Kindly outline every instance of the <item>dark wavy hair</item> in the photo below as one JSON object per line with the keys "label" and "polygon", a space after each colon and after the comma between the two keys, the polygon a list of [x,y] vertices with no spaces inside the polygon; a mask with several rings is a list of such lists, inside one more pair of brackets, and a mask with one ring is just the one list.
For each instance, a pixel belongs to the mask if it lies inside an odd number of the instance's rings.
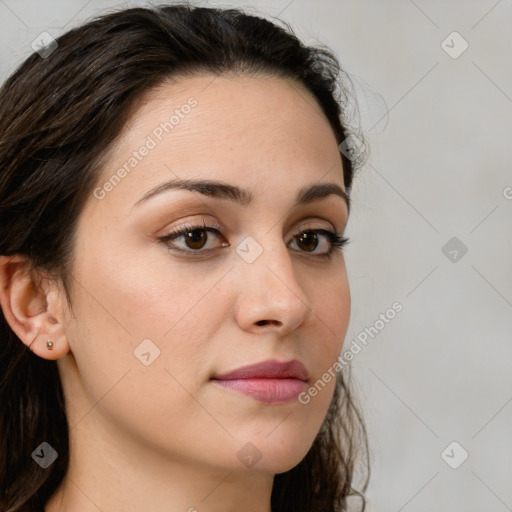
{"label": "dark wavy hair", "polygon": [[[266,19],[236,9],[194,7],[184,2],[166,6],[125,9],[101,15],[56,39],[58,46],[50,55],[31,54],[0,88],[0,255],[27,255],[32,270],[43,269],[61,280],[70,305],[69,284],[76,222],[101,170],[101,161],[121,132],[142,96],[171,78],[201,73],[244,72],[291,78],[305,85],[321,107],[340,145],[355,132],[348,119],[350,94],[340,85],[347,77],[334,54],[326,46],[311,47],[301,43],[288,24],[283,28]],[[64,395],[56,361],[39,358],[14,334],[0,308],[0,508],[3,512],[40,511],[64,479],[69,465],[68,427]],[[335,391],[327,416],[307,455],[291,470],[275,475],[270,504],[274,512],[335,512],[348,510],[349,497],[356,497],[364,512],[369,473],[369,451],[365,426],[350,389],[350,373],[338,372]],[[33,450],[45,440],[60,454],[48,469],[42,469],[31,457]],[[358,161],[340,150],[345,188],[349,194]],[[360,464],[363,469],[361,490],[352,487]]]}

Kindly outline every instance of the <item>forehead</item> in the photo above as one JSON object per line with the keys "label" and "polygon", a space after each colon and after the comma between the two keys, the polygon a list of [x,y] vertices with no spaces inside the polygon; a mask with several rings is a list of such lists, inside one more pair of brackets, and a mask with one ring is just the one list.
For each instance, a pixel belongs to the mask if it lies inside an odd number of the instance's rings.
{"label": "forehead", "polygon": [[[306,184],[324,179],[338,184],[344,189],[341,159],[334,133],[316,100],[303,85],[293,80],[264,75],[202,74],[184,77],[163,83],[142,97],[120,136],[107,156],[98,184],[104,183],[120,169],[125,168],[123,181],[109,197],[120,196],[119,191],[122,186],[124,198],[134,203],[139,196],[162,181],[174,178],[200,178],[223,180],[255,191],[262,187],[297,189]],[[142,158],[133,154],[145,146],[151,147],[150,151],[145,150]]]}
{"label": "forehead", "polygon": [[251,141],[277,145],[281,142],[289,146],[295,141],[306,149],[319,144],[336,144],[334,134],[321,108],[314,97],[303,85],[295,80],[267,75],[254,75],[226,73],[221,75],[205,74],[195,74],[163,82],[142,96],[139,101],[114,148],[118,153],[136,146],[142,136],[152,135],[167,147],[179,150],[184,144],[196,145],[196,150],[201,151],[200,143],[216,146],[215,142],[221,139],[230,144],[217,149],[226,151],[235,147],[252,147]]}

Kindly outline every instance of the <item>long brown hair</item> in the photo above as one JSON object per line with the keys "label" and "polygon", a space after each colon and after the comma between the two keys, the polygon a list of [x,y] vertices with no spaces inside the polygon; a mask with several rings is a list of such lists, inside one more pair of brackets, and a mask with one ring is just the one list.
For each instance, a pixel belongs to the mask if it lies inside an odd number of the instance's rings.
{"label": "long brown hair", "polygon": [[[98,176],[101,160],[116,139],[141,96],[170,77],[204,71],[218,74],[229,71],[257,72],[298,80],[313,94],[327,118],[340,145],[352,132],[347,119],[349,94],[346,87],[339,87],[341,76],[348,77],[329,48],[304,46],[285,22],[286,28],[238,9],[206,8],[174,3],[170,6],[125,9],[99,17],[58,37],[57,47],[47,55],[31,54],[5,82],[0,91],[0,255],[27,255],[33,269],[42,268],[61,279],[71,305],[68,287],[76,222]],[[69,462],[68,429],[63,391],[56,362],[38,357],[16,337],[0,309],[0,509],[5,512],[40,511],[65,477]],[[339,371],[332,401],[323,425],[306,457],[293,469],[275,476],[271,499],[273,512],[335,512],[347,510],[348,496],[358,496],[364,511],[369,472],[369,453],[365,427],[350,390],[349,378]],[[35,463],[30,454],[45,440],[58,452],[58,459],[46,470]],[[340,150],[346,191],[350,192],[357,161]],[[366,477],[359,492],[352,487],[360,463]]]}

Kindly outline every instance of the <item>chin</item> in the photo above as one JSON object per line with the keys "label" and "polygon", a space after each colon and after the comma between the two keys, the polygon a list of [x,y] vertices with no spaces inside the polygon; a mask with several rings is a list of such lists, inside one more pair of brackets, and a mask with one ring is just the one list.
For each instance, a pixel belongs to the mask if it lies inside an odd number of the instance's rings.
{"label": "chin", "polygon": [[275,474],[287,472],[299,464],[309,451],[313,443],[313,439],[309,440],[299,439],[291,435],[284,439],[278,436],[273,440],[272,435],[247,442],[237,451],[237,458],[243,464],[236,464],[243,470]]}

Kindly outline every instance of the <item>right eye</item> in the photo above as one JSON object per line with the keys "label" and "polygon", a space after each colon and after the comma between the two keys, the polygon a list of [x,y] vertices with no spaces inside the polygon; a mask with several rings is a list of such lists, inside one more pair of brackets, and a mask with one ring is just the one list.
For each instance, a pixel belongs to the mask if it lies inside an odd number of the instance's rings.
{"label": "right eye", "polygon": [[[220,225],[208,226],[203,221],[203,225],[187,225],[187,224],[176,227],[170,233],[159,238],[160,241],[168,245],[169,249],[178,251],[191,253],[206,252],[214,249],[215,247],[205,248],[211,237],[208,235],[211,233],[221,236],[219,229],[223,229]],[[169,243],[170,242],[182,238],[186,247],[180,247],[173,243]],[[222,244],[223,247],[230,246],[227,242]]]}

